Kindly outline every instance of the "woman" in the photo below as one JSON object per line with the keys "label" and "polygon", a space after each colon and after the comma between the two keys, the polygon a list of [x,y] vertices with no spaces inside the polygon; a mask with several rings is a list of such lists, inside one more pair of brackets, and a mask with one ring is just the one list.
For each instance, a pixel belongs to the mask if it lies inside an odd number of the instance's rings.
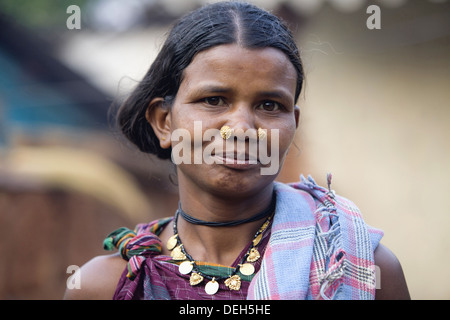
{"label": "woman", "polygon": [[[383,233],[364,224],[357,208],[349,201],[336,195],[330,190],[317,186],[311,178],[289,185],[274,182],[294,138],[299,118],[299,109],[296,104],[302,88],[304,74],[298,50],[290,32],[277,17],[252,5],[239,2],[224,2],[206,6],[187,15],[174,26],[159,54],[142,81],[120,108],[117,118],[123,132],[141,151],[154,154],[163,159],[171,159],[176,164],[180,199],[179,210],[170,218],[140,225],[133,231],[123,228],[112,233],[105,241],[105,249],[119,248],[119,254],[96,257],[81,268],[81,289],[66,291],[67,299],[374,299],[408,299],[409,295],[401,267],[394,255],[379,243]],[[377,274],[381,276],[381,282],[375,282]]]}

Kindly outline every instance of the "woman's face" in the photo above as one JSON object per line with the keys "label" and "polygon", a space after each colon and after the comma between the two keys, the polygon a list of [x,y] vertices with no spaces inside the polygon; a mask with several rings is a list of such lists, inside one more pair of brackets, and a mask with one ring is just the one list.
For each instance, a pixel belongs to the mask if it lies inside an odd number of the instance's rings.
{"label": "woman's face", "polygon": [[[297,81],[297,73],[291,62],[283,52],[274,48],[246,49],[234,44],[217,46],[199,53],[184,71],[183,78],[170,113],[170,123],[173,158],[182,156],[191,161],[182,161],[177,166],[180,187],[184,184],[213,193],[247,196],[253,192],[257,192],[268,186],[276,177],[294,137],[298,121],[299,110],[295,105],[295,93]],[[224,140],[218,131],[224,126],[230,127],[236,135]],[[258,139],[257,128],[265,129],[267,134],[266,138]],[[185,138],[186,134],[190,139]]]}

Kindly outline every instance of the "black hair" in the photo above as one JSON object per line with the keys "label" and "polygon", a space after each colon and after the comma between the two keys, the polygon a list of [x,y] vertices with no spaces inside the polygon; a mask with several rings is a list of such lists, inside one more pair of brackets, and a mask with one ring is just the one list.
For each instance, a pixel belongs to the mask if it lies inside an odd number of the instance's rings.
{"label": "black hair", "polygon": [[156,136],[151,126],[145,118],[145,114],[150,102],[155,98],[162,97],[169,105],[175,97],[183,78],[183,72],[191,62],[196,54],[202,51],[219,45],[236,43],[246,48],[259,48],[272,47],[280,50],[285,53],[297,71],[297,84],[295,96],[295,101],[297,101],[301,91],[304,77],[299,51],[295,43],[293,36],[285,24],[276,16],[249,3],[229,1],[231,2],[220,2],[204,6],[182,17],[173,27],[155,60],[144,77],[131,94],[122,104],[118,110],[116,117],[117,124],[125,136],[143,152],[155,154],[162,159],[171,159],[171,149],[162,149]]}

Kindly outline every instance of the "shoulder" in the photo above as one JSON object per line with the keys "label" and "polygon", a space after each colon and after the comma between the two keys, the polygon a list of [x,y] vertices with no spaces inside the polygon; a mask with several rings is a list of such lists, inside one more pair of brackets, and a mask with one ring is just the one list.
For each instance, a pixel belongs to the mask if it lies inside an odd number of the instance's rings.
{"label": "shoulder", "polygon": [[127,262],[121,258],[119,254],[113,254],[109,255],[98,256],[92,259],[85,264],[70,277],[68,281],[75,280],[74,278],[76,278],[80,285],[72,289],[67,288],[63,299],[72,300],[110,300],[113,296],[120,278],[126,267]]}
{"label": "shoulder", "polygon": [[409,300],[410,297],[405,277],[400,263],[396,256],[385,246],[380,243],[374,252],[375,265],[378,268],[377,273],[377,279],[378,282],[375,299],[379,300]]}

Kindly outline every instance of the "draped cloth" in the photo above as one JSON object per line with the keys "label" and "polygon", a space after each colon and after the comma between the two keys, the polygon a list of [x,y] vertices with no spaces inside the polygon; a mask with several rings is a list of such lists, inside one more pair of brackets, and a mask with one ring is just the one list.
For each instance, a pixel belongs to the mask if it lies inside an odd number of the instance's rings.
{"label": "draped cloth", "polygon": [[366,300],[375,299],[376,277],[374,258],[374,251],[383,235],[382,231],[368,226],[363,220],[359,209],[350,201],[316,184],[310,176],[307,180],[302,176],[300,182],[287,185],[275,182],[275,191],[277,195],[276,211],[273,222],[271,234],[260,269],[251,282],[247,299],[311,299]]}
{"label": "draped cloth", "polygon": [[[242,300],[246,299],[249,285],[254,275],[246,275],[237,273],[241,278],[241,290],[230,290],[223,281],[218,281],[219,289],[216,294],[210,295],[205,292],[206,280],[194,286],[190,286],[190,274],[181,274],[179,270],[180,261],[173,260],[170,256],[161,254],[162,244],[159,235],[174,217],[170,218],[160,219],[144,224],[138,224],[134,231],[123,227],[111,233],[104,241],[104,247],[109,250],[117,248],[123,259],[128,261],[127,267],[122,274],[117,285],[113,300],[120,300]],[[195,261],[199,271],[214,277],[229,277],[240,263],[251,246],[251,241],[240,253],[231,266],[226,266],[203,261]],[[268,228],[262,233],[262,237],[257,247],[262,257],[270,237],[270,223]],[[259,269],[262,258],[253,263],[256,273]]]}
{"label": "draped cloth", "polygon": [[[276,192],[276,209],[271,228],[260,266],[251,281],[239,297],[253,300],[262,299],[301,300],[309,299],[366,300],[375,299],[376,277],[374,259],[374,251],[383,235],[382,231],[369,226],[363,221],[360,211],[353,203],[330,190],[330,180],[328,189],[318,186],[311,177],[305,178],[301,176],[300,182],[290,184],[274,183],[274,192]],[[115,231],[104,242],[105,249],[118,248],[123,258],[129,261],[127,270],[121,278],[114,298],[134,299],[138,298],[165,299],[189,297],[204,298],[191,287],[187,276],[183,279],[177,274],[177,266],[170,261],[170,257],[160,255],[161,245],[157,230],[161,230],[159,225],[140,225],[138,233],[122,228]],[[183,296],[168,293],[180,292],[178,287],[175,292],[170,290],[170,284],[164,283],[169,276],[157,272],[169,272],[175,282],[182,284],[186,283]],[[161,224],[165,224],[170,220],[162,220]],[[238,298],[230,295],[229,300]]]}

